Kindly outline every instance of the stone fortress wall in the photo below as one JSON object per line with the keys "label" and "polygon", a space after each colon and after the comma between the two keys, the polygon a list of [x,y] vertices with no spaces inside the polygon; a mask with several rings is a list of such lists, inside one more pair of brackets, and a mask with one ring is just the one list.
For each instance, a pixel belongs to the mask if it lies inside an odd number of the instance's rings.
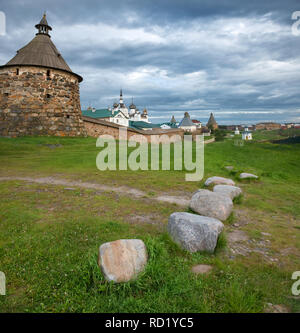
{"label": "stone fortress wall", "polygon": [[[126,127],[125,128],[127,131],[127,140],[136,135],[141,135],[150,143],[152,140],[155,144],[158,139],[162,143],[167,143],[176,139],[181,140],[184,134],[183,130],[178,128],[174,129],[164,130],[160,129],[150,130],[138,130]],[[83,121],[84,121],[88,136],[97,138],[101,135],[109,135],[118,141],[119,137],[119,129],[125,127],[114,123],[108,122],[107,121],[83,116]]]}
{"label": "stone fortress wall", "polygon": [[79,85],[77,76],[62,70],[30,66],[13,66],[9,67],[0,68],[0,136],[6,136],[10,137],[39,135],[52,136],[86,136],[86,130],[82,119],[80,102]]}
{"label": "stone fortress wall", "polygon": [[258,130],[274,130],[282,128],[280,127],[282,126],[278,123],[268,122],[264,123],[259,123],[255,125],[255,129]]}

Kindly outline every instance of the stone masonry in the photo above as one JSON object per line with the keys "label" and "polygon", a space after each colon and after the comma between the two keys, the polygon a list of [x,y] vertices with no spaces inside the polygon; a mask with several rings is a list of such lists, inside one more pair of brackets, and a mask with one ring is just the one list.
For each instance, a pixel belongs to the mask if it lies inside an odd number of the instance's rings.
{"label": "stone masonry", "polygon": [[27,135],[30,136],[40,135],[51,136],[85,136],[86,132],[81,113],[78,77],[74,74],[66,72],[62,70],[45,68],[33,66],[9,66],[0,69],[0,136],[14,137]]}
{"label": "stone masonry", "polygon": [[[158,143],[157,139],[160,140],[160,143],[168,143],[169,141],[174,142],[182,140],[183,134],[184,136],[184,131],[181,129],[175,128],[177,129],[164,130],[160,129],[152,130],[138,130],[131,128],[127,128],[127,138],[129,139],[134,136],[137,135],[141,136],[146,139],[149,144],[152,140],[153,143]],[[124,127],[114,123],[103,120],[83,116],[83,121],[84,121],[88,136],[94,137],[98,137],[102,135],[109,135],[118,141],[119,137],[119,129]]]}

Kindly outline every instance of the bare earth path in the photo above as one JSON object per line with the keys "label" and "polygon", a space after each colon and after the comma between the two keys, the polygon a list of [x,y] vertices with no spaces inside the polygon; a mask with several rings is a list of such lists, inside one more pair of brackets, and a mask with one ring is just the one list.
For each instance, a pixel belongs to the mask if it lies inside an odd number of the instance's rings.
{"label": "bare earth path", "polygon": [[147,193],[137,189],[131,188],[126,186],[114,187],[101,184],[91,183],[89,182],[73,181],[51,177],[43,177],[37,178],[29,177],[11,176],[9,177],[0,177],[0,181],[8,181],[17,180],[34,183],[53,185],[59,185],[71,187],[77,187],[87,189],[93,189],[103,191],[111,191],[128,195],[128,194],[138,198],[146,197],[150,199],[162,202],[174,203],[180,206],[187,207],[190,199],[187,197],[180,197],[167,195],[155,196],[152,197],[147,195]]}

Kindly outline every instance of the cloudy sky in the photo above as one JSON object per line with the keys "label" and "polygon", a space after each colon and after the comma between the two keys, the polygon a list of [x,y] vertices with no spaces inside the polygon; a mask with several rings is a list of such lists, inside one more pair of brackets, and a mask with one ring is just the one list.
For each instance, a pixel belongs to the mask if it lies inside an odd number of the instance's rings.
{"label": "cloudy sky", "polygon": [[83,76],[84,80],[81,84],[81,103],[83,109],[90,105],[103,109],[118,99],[119,91],[122,86],[125,102],[129,105],[133,96],[135,104],[141,109],[147,107],[153,122],[169,120],[174,113],[176,120],[181,120],[184,111],[189,111],[191,116],[206,123],[210,112],[214,112],[217,121],[224,124],[253,123],[261,121],[300,122],[300,24],[298,37],[292,33],[292,25],[297,21],[292,19],[292,13],[300,10],[300,0],[155,0],[63,0],[10,0],[0,0],[0,10],[6,14],[6,36],[0,36],[0,64],[4,64],[14,56],[16,51],[31,40],[36,32],[34,27],[46,10],[48,22],[52,27],[51,38],[73,71]]}

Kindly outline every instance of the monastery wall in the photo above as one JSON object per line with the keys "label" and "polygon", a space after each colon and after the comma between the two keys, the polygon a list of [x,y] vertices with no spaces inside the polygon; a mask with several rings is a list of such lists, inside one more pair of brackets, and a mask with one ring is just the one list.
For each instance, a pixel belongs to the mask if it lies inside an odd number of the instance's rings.
{"label": "monastery wall", "polygon": [[[102,120],[92,118],[83,116],[83,121],[84,121],[88,136],[97,137],[101,135],[107,134],[113,136],[117,141],[119,138],[119,129],[124,127],[113,123]],[[127,127],[127,139],[128,139],[135,135],[141,135],[145,137],[150,144],[152,137],[155,142],[159,138],[154,136],[161,136],[161,143],[167,143],[174,135],[174,138],[178,137],[182,138],[185,132],[181,129],[162,130],[156,129],[151,131],[149,130],[145,131],[132,129]]]}

